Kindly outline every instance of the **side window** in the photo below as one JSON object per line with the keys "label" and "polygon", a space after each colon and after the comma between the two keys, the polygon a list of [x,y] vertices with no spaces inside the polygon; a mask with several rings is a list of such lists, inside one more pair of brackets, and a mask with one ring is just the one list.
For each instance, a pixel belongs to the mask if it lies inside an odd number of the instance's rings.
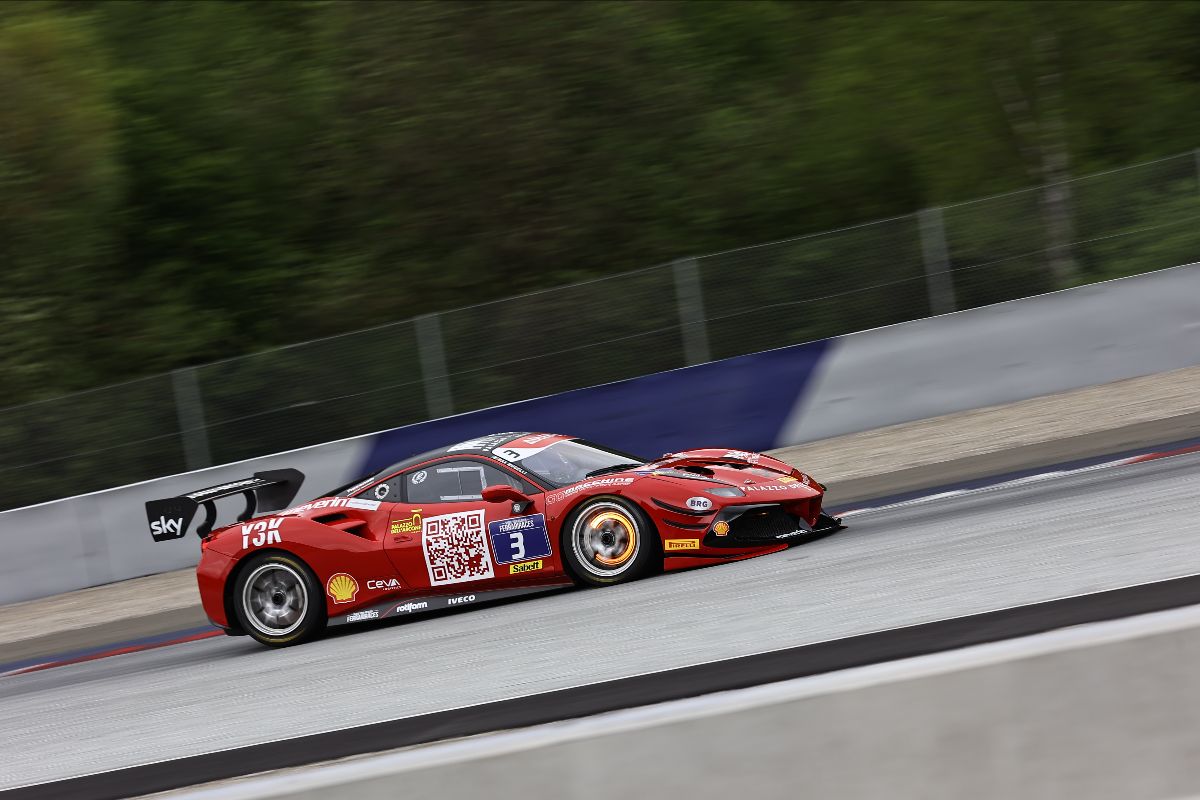
{"label": "side window", "polygon": [[503,470],[481,461],[469,460],[457,460],[441,462],[408,472],[402,476],[407,494],[407,502],[411,504],[480,500],[484,486],[499,484],[510,485],[528,492],[530,487],[523,486],[523,481]]}

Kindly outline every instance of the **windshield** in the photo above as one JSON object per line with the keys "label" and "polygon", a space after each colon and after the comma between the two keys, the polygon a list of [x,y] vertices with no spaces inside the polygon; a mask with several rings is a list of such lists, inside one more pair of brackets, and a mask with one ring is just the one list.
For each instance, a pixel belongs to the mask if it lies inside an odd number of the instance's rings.
{"label": "windshield", "polygon": [[563,486],[578,482],[593,474],[619,470],[618,468],[633,468],[644,464],[645,460],[635,456],[606,448],[583,440],[567,440],[554,443],[519,461],[519,466],[540,478],[557,486]]}

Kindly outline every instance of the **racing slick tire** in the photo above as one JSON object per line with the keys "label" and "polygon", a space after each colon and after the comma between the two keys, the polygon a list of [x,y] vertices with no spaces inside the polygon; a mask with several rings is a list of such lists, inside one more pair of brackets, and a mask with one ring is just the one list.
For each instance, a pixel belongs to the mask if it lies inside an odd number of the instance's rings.
{"label": "racing slick tire", "polygon": [[239,572],[232,591],[231,603],[238,622],[247,634],[262,644],[275,647],[289,646],[309,640],[321,632],[325,625],[324,594],[312,570],[299,559],[289,554],[274,552],[254,556]]}
{"label": "racing slick tire", "polygon": [[649,574],[662,563],[658,535],[646,514],[634,504],[617,497],[599,497],[590,500],[572,511],[562,526],[560,542],[564,563],[577,584],[600,586],[626,582]]}

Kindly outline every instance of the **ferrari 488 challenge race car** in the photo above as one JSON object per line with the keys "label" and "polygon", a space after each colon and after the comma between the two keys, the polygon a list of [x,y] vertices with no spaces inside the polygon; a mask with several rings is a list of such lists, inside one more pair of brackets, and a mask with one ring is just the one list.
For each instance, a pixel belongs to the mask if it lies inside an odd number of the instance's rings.
{"label": "ferrari 488 challenge race car", "polygon": [[[196,576],[207,617],[231,635],[247,634],[265,645],[290,645],[312,638],[328,626],[411,615],[571,585],[612,585],[656,572],[763,555],[841,528],[840,521],[822,513],[824,486],[790,465],[763,454],[724,449],[690,450],[649,461],[576,438],[546,433],[499,433],[414,456],[310,502],[277,512],[294,500],[304,476],[294,469],[258,472],[252,477],[145,504],[152,537],[157,541],[183,537],[201,505],[206,516],[197,528],[203,549]],[[216,499],[243,494],[247,505],[234,524],[214,529]]]}

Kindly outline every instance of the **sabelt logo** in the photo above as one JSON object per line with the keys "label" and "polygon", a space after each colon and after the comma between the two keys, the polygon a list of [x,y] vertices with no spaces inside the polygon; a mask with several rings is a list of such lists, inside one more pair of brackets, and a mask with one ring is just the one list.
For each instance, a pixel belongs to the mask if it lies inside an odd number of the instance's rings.
{"label": "sabelt logo", "polygon": [[182,528],[183,520],[180,518],[168,519],[164,516],[160,516],[159,520],[155,521],[151,523],[151,533],[157,536],[182,536]]}
{"label": "sabelt logo", "polygon": [[474,602],[477,595],[471,594],[463,596],[449,598],[447,602],[448,607],[466,603]]}
{"label": "sabelt logo", "polygon": [[669,539],[665,541],[665,548],[667,551],[688,550],[699,549],[699,539]]}
{"label": "sabelt logo", "polygon": [[412,601],[397,606],[394,613],[400,614],[407,613],[411,613],[417,611],[428,609],[428,602],[424,601],[410,602]]}
{"label": "sabelt logo", "polygon": [[393,590],[402,588],[401,583],[395,578],[389,578],[385,579],[371,579],[366,581],[366,586],[368,590],[379,591]]}
{"label": "sabelt logo", "polygon": [[510,575],[533,571],[537,571],[543,569],[543,560],[536,560],[510,565]]}

